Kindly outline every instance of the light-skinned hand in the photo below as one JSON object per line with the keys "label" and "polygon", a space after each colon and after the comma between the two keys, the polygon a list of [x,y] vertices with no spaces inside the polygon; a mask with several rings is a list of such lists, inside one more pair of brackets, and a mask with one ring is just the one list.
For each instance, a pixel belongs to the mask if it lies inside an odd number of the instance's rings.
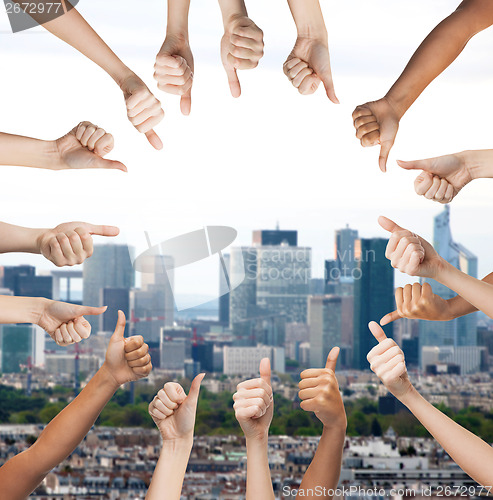
{"label": "light-skinned hand", "polygon": [[66,346],[80,341],[89,337],[91,333],[91,327],[88,321],[84,317],[84,315],[100,315],[106,311],[106,306],[102,307],[92,307],[73,304],[46,299],[42,299],[42,307],[39,318],[36,324],[45,330],[59,346]]}
{"label": "light-skinned hand", "polygon": [[143,81],[137,75],[133,74],[122,81],[121,88],[124,94],[127,110],[127,115],[130,121],[139,132],[144,133],[148,141],[155,149],[160,150],[163,148],[163,143],[159,137],[153,129],[162,121],[164,114],[160,101],[153,95]]}
{"label": "light-skinned hand", "polygon": [[106,352],[105,365],[112,375],[118,385],[122,385],[129,382],[138,380],[148,376],[152,369],[151,357],[148,353],[148,346],[144,341],[143,337],[139,335],[125,338],[124,333],[126,322],[125,316],[122,311],[118,311],[118,321],[114,332],[111,338]]}
{"label": "light-skinned hand", "polygon": [[157,394],[149,405],[149,412],[154,422],[160,431],[164,440],[174,440],[188,438],[193,438],[193,434],[195,422],[197,405],[200,390],[200,386],[205,374],[203,373],[196,376],[192,382],[188,397],[180,384],[173,382],[168,382],[164,386]]}
{"label": "light-skinned hand", "polygon": [[357,106],[352,115],[354,126],[356,130],[356,136],[360,141],[362,146],[365,147],[380,145],[379,166],[382,172],[386,172],[386,165],[391,148],[393,147],[399,126],[400,116],[387,98],[383,98],[379,100],[368,102],[364,104]]}
{"label": "light-skinned hand", "polygon": [[273,417],[273,394],[271,384],[271,373],[270,360],[267,358],[263,358],[260,363],[260,378],[251,379],[238,384],[237,388],[237,392],[233,395],[235,415],[247,439],[260,439],[266,437]]}
{"label": "light-skinned hand", "polygon": [[154,69],[154,77],[160,90],[172,94],[181,96],[180,107],[183,115],[189,115],[191,110],[191,94],[193,82],[194,62],[188,39],[174,35],[167,35],[165,40],[156,58]]}
{"label": "light-skinned hand", "polygon": [[322,369],[307,369],[300,373],[301,379],[299,386],[300,390],[298,394],[301,401],[300,405],[303,410],[314,412],[318,419],[322,422],[325,427],[338,427],[345,428],[347,424],[346,415],[337,380],[335,374],[335,370],[338,356],[340,351],[339,347],[334,347],[329,353],[326,362],[326,366]]}
{"label": "light-skinned hand", "polygon": [[225,32],[221,41],[221,59],[227,75],[230,89],[232,96],[236,98],[241,95],[241,88],[237,72],[239,70],[253,69],[257,66],[264,52],[263,32],[249,17],[241,16],[232,16],[230,20],[225,24]]}
{"label": "light-skinned hand", "polygon": [[339,101],[335,94],[331,70],[328,42],[326,38],[313,38],[302,36],[298,36],[294,47],[283,66],[284,72],[294,87],[297,88],[300,94],[305,95],[313,94],[318,88],[321,82],[323,82],[327,96],[332,102],[338,104]]}
{"label": "light-skinned hand", "polygon": [[391,265],[398,270],[411,276],[416,276],[434,278],[442,267],[443,261],[431,244],[419,236],[401,227],[386,217],[380,216],[378,220],[381,227],[392,234],[387,245],[385,256],[391,261]]}
{"label": "light-skinned hand", "polygon": [[113,237],[119,235],[119,229],[113,226],[95,225],[83,222],[67,222],[59,225],[53,229],[47,230],[41,233],[37,240],[39,251],[44,257],[59,267],[64,266],[71,266],[81,264],[93,254],[93,245],[92,236],[96,235],[108,237]]}
{"label": "light-skinned hand", "polygon": [[382,328],[375,322],[370,322],[369,327],[370,331],[379,343],[368,353],[367,358],[371,369],[380,379],[385,386],[395,397],[399,399],[406,395],[412,389],[412,385],[408,377],[404,356],[403,352],[393,339],[387,338]]}
{"label": "light-skinned hand", "polygon": [[117,169],[127,172],[126,166],[121,162],[105,159],[104,156],[108,154],[113,150],[114,144],[113,136],[100,127],[87,121],[81,123],[65,135],[55,141],[55,147],[58,159],[56,162],[56,169],[81,169],[92,168]]}
{"label": "light-skinned hand", "polygon": [[383,327],[391,322],[401,318],[415,319],[419,319],[431,321],[446,321],[452,319],[449,303],[444,299],[433,293],[431,285],[425,282],[422,285],[418,283],[410,284],[397,288],[395,292],[395,297],[397,309],[383,317],[380,322]]}
{"label": "light-skinned hand", "polygon": [[407,170],[423,170],[416,179],[414,185],[416,193],[426,198],[443,204],[450,203],[463,187],[473,180],[472,172],[467,168],[464,155],[459,153],[421,160],[411,161],[397,161],[400,167]]}

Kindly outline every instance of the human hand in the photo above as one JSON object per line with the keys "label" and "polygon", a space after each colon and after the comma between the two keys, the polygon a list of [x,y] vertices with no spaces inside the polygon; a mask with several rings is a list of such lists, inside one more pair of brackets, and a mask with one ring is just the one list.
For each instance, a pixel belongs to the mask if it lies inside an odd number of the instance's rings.
{"label": "human hand", "polygon": [[112,135],[108,133],[103,129],[85,120],[69,132],[54,142],[57,159],[53,167],[55,169],[82,169],[93,168],[118,169],[127,172],[127,168],[123,163],[116,161],[104,159],[103,157],[111,152],[114,146],[114,140]]}
{"label": "human hand", "polygon": [[235,415],[247,439],[258,439],[266,437],[273,417],[273,408],[274,404],[271,383],[271,373],[270,360],[267,358],[263,358],[260,363],[260,378],[251,379],[238,384],[237,388],[237,392],[233,395]]}
{"label": "human hand", "polygon": [[392,234],[387,245],[385,256],[391,261],[391,265],[398,270],[411,276],[416,276],[434,278],[440,271],[443,265],[443,260],[438,254],[431,244],[419,236],[407,230],[402,228],[386,217],[380,216],[378,220],[381,227]]}
{"label": "human hand", "polygon": [[91,327],[88,321],[84,317],[84,315],[100,315],[106,311],[107,307],[95,307],[83,306],[46,299],[41,299],[41,310],[36,324],[45,330],[59,346],[66,346],[80,341],[89,337],[91,333]]}
{"label": "human hand", "polygon": [[256,26],[254,22],[246,16],[231,16],[230,20],[225,23],[225,32],[221,41],[221,59],[227,75],[232,96],[236,98],[241,95],[241,88],[237,73],[238,70],[252,69],[256,67],[263,55],[263,51],[264,47],[262,30]]}
{"label": "human hand", "polygon": [[191,92],[193,83],[194,61],[188,39],[184,37],[179,37],[175,35],[167,35],[165,40],[156,58],[154,77],[158,84],[158,88],[165,92],[181,96],[180,106],[182,114],[189,115],[191,110]]}
{"label": "human hand", "polygon": [[204,373],[196,376],[192,382],[188,397],[180,384],[173,382],[166,383],[163,388],[157,394],[149,405],[149,412],[154,422],[160,431],[164,440],[174,440],[188,438],[193,438],[193,434],[195,422],[197,405],[200,389],[200,385],[205,375]]}
{"label": "human hand", "polygon": [[123,337],[126,323],[125,315],[122,311],[118,311],[118,321],[114,333],[110,339],[105,358],[105,365],[112,375],[118,385],[122,385],[128,382],[135,381],[148,376],[152,369],[151,357],[148,353],[148,346],[141,335],[127,338]]}
{"label": "human hand", "polygon": [[393,146],[398,130],[401,116],[386,97],[379,100],[370,102],[357,106],[352,115],[354,126],[356,130],[356,136],[360,141],[362,146],[365,147],[380,145],[379,164],[381,171],[386,172],[386,165],[390,151]]}
{"label": "human hand", "polygon": [[383,330],[377,323],[372,321],[368,324],[370,330],[379,343],[367,354],[367,360],[369,361],[371,370],[378,376],[385,386],[396,398],[400,399],[406,395],[413,387],[408,377],[404,356],[403,352],[393,339],[387,338]]}
{"label": "human hand", "polygon": [[93,254],[93,246],[92,235],[97,235],[109,237],[113,237],[119,235],[119,228],[112,226],[107,226],[95,225],[83,222],[71,222],[61,224],[52,229],[46,230],[41,232],[37,239],[37,246],[40,254],[59,267],[64,266],[71,266],[81,264]]}
{"label": "human hand", "polygon": [[334,347],[329,353],[327,359],[325,368],[321,369],[307,369],[300,373],[301,379],[299,386],[300,390],[298,394],[301,401],[300,405],[303,410],[308,411],[313,411],[319,420],[323,423],[325,427],[337,427],[346,428],[347,424],[346,415],[337,380],[335,374],[335,370],[338,356],[340,351],[339,347]]}
{"label": "human hand", "polygon": [[303,95],[313,94],[318,88],[321,82],[323,82],[327,96],[332,102],[338,104],[339,101],[335,94],[331,70],[328,42],[326,36],[319,38],[312,38],[304,36],[298,36],[294,47],[283,66],[284,73],[293,85]]}
{"label": "human hand", "polygon": [[416,193],[428,199],[442,203],[450,203],[463,187],[473,180],[473,176],[471,172],[467,167],[464,153],[457,153],[423,160],[411,161],[397,161],[398,165],[407,170],[423,170],[416,179],[414,185]]}
{"label": "human hand", "polygon": [[161,122],[164,116],[160,101],[153,95],[143,81],[136,74],[132,74],[124,79],[121,84],[121,88],[124,94],[127,110],[127,115],[130,121],[139,132],[144,133],[149,142],[155,149],[160,150],[163,148],[163,143],[153,128]]}
{"label": "human hand", "polygon": [[425,282],[424,284],[414,283],[413,285],[407,284],[404,288],[400,287],[396,289],[395,296],[397,309],[383,317],[379,323],[383,326],[400,318],[419,319],[431,321],[449,321],[452,317],[448,301],[433,293],[430,283]]}

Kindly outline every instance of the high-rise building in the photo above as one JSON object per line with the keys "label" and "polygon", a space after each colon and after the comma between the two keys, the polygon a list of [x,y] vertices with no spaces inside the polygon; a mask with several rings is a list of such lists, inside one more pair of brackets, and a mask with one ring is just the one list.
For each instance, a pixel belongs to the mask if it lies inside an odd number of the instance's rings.
{"label": "high-rise building", "polygon": [[[130,253],[132,249],[125,245],[109,244],[104,245],[95,245],[92,257],[88,259],[84,262],[83,273],[83,304],[89,306],[100,306],[105,305],[101,302],[102,296],[101,290],[108,288],[130,289],[134,287],[135,281],[135,273],[132,265]],[[96,316],[88,316],[87,319],[89,321],[94,332],[98,330],[100,319]]]}
{"label": "high-rise building", "polygon": [[[450,346],[454,347],[467,346],[477,346],[477,312],[446,322],[419,321],[419,338],[420,350],[426,346]],[[447,204],[443,211],[434,218],[433,245],[438,254],[448,262],[463,272],[477,279],[478,260],[476,256],[462,245],[453,240],[450,225],[450,209]],[[430,283],[434,293],[445,299],[449,299],[456,296],[455,292],[434,280],[426,278],[420,281]]]}
{"label": "high-rise building", "polygon": [[[360,253],[354,273],[354,310],[353,365],[355,369],[370,369],[366,357],[371,348],[377,343],[368,328],[368,323],[373,320],[378,322],[384,315],[394,310],[394,270],[385,255],[387,240],[382,238],[373,238],[369,239],[361,239],[359,243]],[[392,337],[393,331],[393,326],[391,322],[383,328],[388,337]]]}
{"label": "high-rise building", "polygon": [[341,342],[342,299],[340,296],[328,295],[322,296],[310,296],[308,299],[308,322],[310,333],[310,366],[317,367],[324,367],[327,356],[331,349],[336,346],[340,346]]}
{"label": "high-rise building", "polygon": [[12,290],[13,294],[17,296],[44,297],[50,299],[53,297],[53,282],[51,276],[44,276],[36,275],[35,267],[26,265],[19,266],[3,266],[1,276],[2,287]]}
{"label": "high-rise building", "polygon": [[100,302],[108,307],[107,311],[103,314],[99,316],[100,322],[99,330],[111,332],[114,331],[117,322],[119,310],[123,311],[127,319],[127,323],[125,327],[125,334],[127,337],[129,333],[130,309],[129,296],[130,292],[129,289],[123,288],[104,288],[100,291],[102,295]]}
{"label": "high-rise building", "polygon": [[258,246],[275,246],[286,245],[296,247],[298,243],[298,235],[296,230],[284,230],[277,229],[273,230],[257,230],[253,231],[253,236],[252,241],[253,245]]}
{"label": "high-rise building", "polygon": [[224,325],[229,325],[230,303],[230,295],[229,288],[228,284],[223,277],[225,272],[229,277],[230,271],[230,254],[223,254],[223,260],[225,269],[221,269],[220,274],[220,281],[219,314],[219,322]]}
{"label": "high-rise building", "polygon": [[341,274],[341,279],[353,279],[353,272],[356,267],[358,232],[359,231],[351,229],[347,224],[346,228],[340,229],[335,231],[335,259]]}
{"label": "high-rise building", "polygon": [[270,359],[272,371],[280,373],[285,373],[285,355],[283,347],[276,347],[259,345],[255,347],[235,347],[225,346],[223,351],[224,361],[224,374],[229,375],[258,376],[260,361],[266,357]]}
{"label": "high-rise building", "polygon": [[44,363],[45,333],[38,327],[31,325],[21,324],[15,325],[4,325],[0,326],[0,370],[4,373],[18,373],[22,370],[22,365],[26,366],[30,363],[34,366],[38,366]]}

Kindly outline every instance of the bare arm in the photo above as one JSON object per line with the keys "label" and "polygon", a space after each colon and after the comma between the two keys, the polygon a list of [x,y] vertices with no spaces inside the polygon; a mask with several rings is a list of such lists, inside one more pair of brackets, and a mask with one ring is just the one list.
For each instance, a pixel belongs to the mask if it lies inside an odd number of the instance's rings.
{"label": "bare arm", "polygon": [[473,479],[487,488],[491,488],[493,484],[493,474],[492,470],[493,458],[493,448],[478,437],[459,425],[428,402],[420,395],[412,385],[408,376],[403,353],[399,347],[393,340],[386,337],[384,331],[373,321],[369,326],[373,334],[379,343],[368,354],[368,360],[371,368],[381,380],[389,391],[405,405],[434,437],[457,464]]}
{"label": "bare arm", "polygon": [[[120,310],[118,323],[107,350],[105,363],[78,396],[48,424],[35,443],[27,450],[14,457],[0,468],[0,482],[2,486],[0,493],[0,500],[24,500],[37,486],[51,470],[68,456],[78,445],[93,425],[98,416],[119,386],[125,383],[148,375],[152,366],[148,360],[147,348],[141,336],[124,339],[125,317]],[[136,350],[142,356],[135,361],[127,361],[128,356],[131,360],[136,357]]]}
{"label": "bare arm", "polygon": [[439,75],[457,58],[471,38],[479,32],[487,28],[493,24],[493,4],[488,0],[464,0],[454,12],[435,27],[418,48],[410,60],[403,72],[386,95],[393,107],[401,117],[431,82]]}
{"label": "bare arm", "polygon": [[317,37],[322,36],[326,39],[327,35],[326,28],[319,0],[288,0],[288,3],[292,16],[297,28],[298,36],[310,36]]}
{"label": "bare arm", "polygon": [[48,229],[35,229],[22,227],[0,222],[0,253],[16,252],[33,253],[38,254],[40,251],[38,243],[38,238]]}

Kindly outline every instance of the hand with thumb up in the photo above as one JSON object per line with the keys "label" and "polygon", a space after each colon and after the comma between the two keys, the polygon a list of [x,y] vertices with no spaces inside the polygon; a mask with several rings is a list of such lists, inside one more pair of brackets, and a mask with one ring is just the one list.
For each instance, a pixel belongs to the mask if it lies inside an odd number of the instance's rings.
{"label": "hand with thumb up", "polygon": [[334,347],[329,353],[327,359],[325,368],[319,369],[310,369],[304,370],[301,374],[301,380],[299,383],[300,390],[298,394],[301,401],[300,405],[303,410],[314,412],[318,419],[323,423],[324,427],[335,427],[346,428],[347,424],[346,415],[335,372],[337,360],[340,351],[339,347]]}
{"label": "hand with thumb up", "polygon": [[152,368],[151,358],[148,352],[148,346],[141,335],[125,338],[124,333],[126,321],[124,313],[118,310],[118,321],[114,332],[110,340],[107,350],[104,364],[119,386],[129,382],[138,380],[149,375]]}
{"label": "hand with thumb up", "polygon": [[254,438],[266,438],[273,416],[273,410],[274,404],[271,383],[271,371],[270,360],[267,358],[263,358],[260,363],[260,378],[251,379],[238,384],[237,388],[237,392],[233,395],[235,415],[247,439]]}
{"label": "hand with thumb up", "polygon": [[149,405],[149,413],[161,433],[163,440],[172,440],[188,438],[193,439],[193,433],[194,429],[197,405],[200,390],[200,386],[205,374],[203,373],[196,376],[192,382],[188,396],[180,384],[173,382],[166,383],[162,389],[156,395]]}

